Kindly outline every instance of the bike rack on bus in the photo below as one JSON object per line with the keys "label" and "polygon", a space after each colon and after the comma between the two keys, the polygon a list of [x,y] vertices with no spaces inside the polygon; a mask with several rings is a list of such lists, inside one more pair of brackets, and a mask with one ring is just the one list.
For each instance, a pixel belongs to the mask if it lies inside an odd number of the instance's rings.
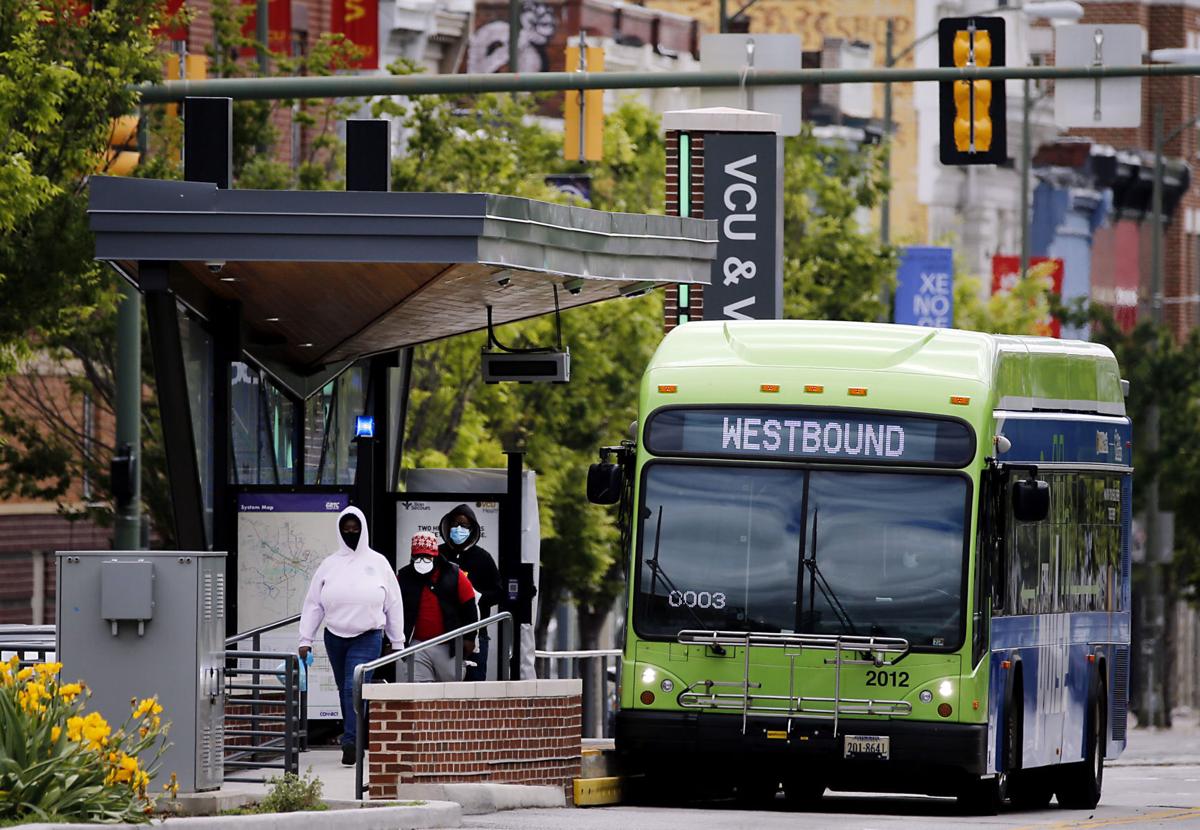
{"label": "bike rack on bus", "polygon": [[[722,710],[742,710],[742,733],[746,733],[749,714],[784,718],[800,716],[833,719],[833,737],[838,735],[839,715],[877,715],[904,716],[911,713],[912,707],[908,701],[869,698],[843,698],[840,693],[841,670],[844,665],[869,665],[881,667],[894,665],[908,653],[910,646],[906,639],[856,635],[827,635],[796,633],[768,633],[683,630],[676,637],[681,644],[744,648],[743,682],[705,680],[693,682],[680,693],[678,701],[683,708]],[[797,649],[789,657],[789,695],[752,695],[750,689],[759,689],[763,684],[750,681],[750,647]],[[835,652],[833,657],[824,659],[825,665],[834,665],[834,697],[799,696],[795,694],[795,660],[806,649]],[[739,693],[715,692],[716,688],[740,689]]]}

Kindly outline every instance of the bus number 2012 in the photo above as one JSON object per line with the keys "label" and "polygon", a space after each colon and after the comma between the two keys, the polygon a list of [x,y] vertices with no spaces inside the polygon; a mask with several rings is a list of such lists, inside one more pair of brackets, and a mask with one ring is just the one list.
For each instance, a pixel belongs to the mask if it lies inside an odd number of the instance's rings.
{"label": "bus number 2012", "polygon": [[872,686],[885,687],[889,686],[898,687],[905,687],[909,686],[909,673],[904,671],[867,670],[867,675],[866,686]]}
{"label": "bus number 2012", "polygon": [[676,590],[670,592],[668,599],[669,605],[674,608],[683,607],[707,609],[724,609],[726,605],[726,595],[721,592],[693,591],[689,590],[681,592]]}

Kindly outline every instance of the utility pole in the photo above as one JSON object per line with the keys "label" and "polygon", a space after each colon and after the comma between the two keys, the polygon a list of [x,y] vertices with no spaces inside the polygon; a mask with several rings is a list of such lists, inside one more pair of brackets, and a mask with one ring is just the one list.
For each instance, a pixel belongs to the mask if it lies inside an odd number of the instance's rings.
{"label": "utility pole", "polygon": [[719,0],[719,32],[723,34],[729,32],[729,20],[727,4],[727,0]]}
{"label": "utility pole", "polygon": [[[891,146],[893,111],[893,93],[891,83],[884,83],[884,105],[883,114],[884,128],[887,144],[884,165],[885,176],[890,179],[891,169]],[[880,212],[880,232],[881,240],[885,245],[890,243],[890,181],[889,191],[884,193],[881,203]],[[885,55],[884,66],[889,68],[893,66],[894,60],[894,20],[889,17],[886,22],[885,47]]]}
{"label": "utility pole", "polygon": [[509,72],[515,74],[519,72],[519,41],[521,30],[521,17],[523,0],[509,0],[509,38],[508,42]]}
{"label": "utility pole", "polygon": [[1029,196],[1030,173],[1032,153],[1030,116],[1031,112],[1031,101],[1030,80],[1026,78],[1023,82],[1022,156],[1020,190],[1021,253],[1019,273],[1023,279],[1028,273],[1030,253],[1029,238],[1030,215]]}
{"label": "utility pole", "polygon": [[116,505],[114,550],[136,550],[141,548],[141,449],[140,436],[141,402],[141,296],[139,290],[123,279],[117,317],[116,418],[116,441],[119,453],[126,450],[133,455],[130,499]]}
{"label": "utility pole", "polygon": [[[1166,680],[1162,671],[1163,661],[1161,656],[1165,606],[1161,568],[1159,512],[1160,508],[1159,476],[1157,468],[1160,445],[1160,407],[1156,397],[1151,397],[1146,413],[1145,434],[1145,451],[1150,463],[1151,473],[1146,485],[1145,534],[1146,596],[1142,603],[1145,617],[1141,659],[1145,661],[1146,670],[1143,674],[1146,689],[1142,699],[1148,725],[1162,726],[1167,716],[1160,704],[1159,688]],[[1151,283],[1150,312],[1156,328],[1163,323],[1162,295],[1163,287],[1162,195],[1164,158],[1163,113],[1162,105],[1155,105],[1153,113],[1154,173],[1152,190]],[[1157,340],[1153,340],[1150,347],[1157,351]]]}

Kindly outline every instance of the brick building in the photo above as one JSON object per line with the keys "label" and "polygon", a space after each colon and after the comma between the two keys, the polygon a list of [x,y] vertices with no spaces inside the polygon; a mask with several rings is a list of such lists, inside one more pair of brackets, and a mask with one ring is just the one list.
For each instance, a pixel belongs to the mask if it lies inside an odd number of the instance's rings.
{"label": "brick building", "polygon": [[[1163,320],[1181,337],[1200,323],[1200,188],[1193,175],[1192,182],[1163,231]],[[1086,11],[1081,23],[1124,23],[1141,25],[1146,33],[1145,51],[1172,48],[1200,48],[1200,3],[1195,0],[1135,0],[1131,2],[1106,2],[1093,0],[1082,4]],[[1162,107],[1164,132],[1167,136],[1196,114],[1200,105],[1200,80],[1189,77],[1145,78],[1142,83],[1142,124],[1139,128],[1075,130],[1071,132],[1122,150],[1153,151],[1153,112]],[[1176,139],[1165,145],[1165,156],[1191,161],[1200,149],[1200,130],[1184,129]],[[1143,309],[1148,308],[1150,285],[1144,270],[1141,288]]]}

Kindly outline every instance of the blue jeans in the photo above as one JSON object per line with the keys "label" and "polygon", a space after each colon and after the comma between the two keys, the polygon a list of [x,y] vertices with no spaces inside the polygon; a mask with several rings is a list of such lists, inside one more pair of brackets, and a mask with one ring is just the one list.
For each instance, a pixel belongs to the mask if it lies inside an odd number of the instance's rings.
{"label": "blue jeans", "polygon": [[477,682],[486,680],[487,666],[490,640],[486,631],[480,631],[476,644],[476,651],[470,659],[475,662],[476,666],[467,666],[465,673],[464,681]]}
{"label": "blue jeans", "polygon": [[[369,631],[352,638],[343,638],[326,629],[324,633],[324,643],[339,694],[344,723],[342,746],[354,747],[356,742],[356,722],[353,697],[353,679],[355,667],[380,657],[382,645],[382,634],[380,630]],[[363,683],[370,682],[372,672],[366,672]]]}

